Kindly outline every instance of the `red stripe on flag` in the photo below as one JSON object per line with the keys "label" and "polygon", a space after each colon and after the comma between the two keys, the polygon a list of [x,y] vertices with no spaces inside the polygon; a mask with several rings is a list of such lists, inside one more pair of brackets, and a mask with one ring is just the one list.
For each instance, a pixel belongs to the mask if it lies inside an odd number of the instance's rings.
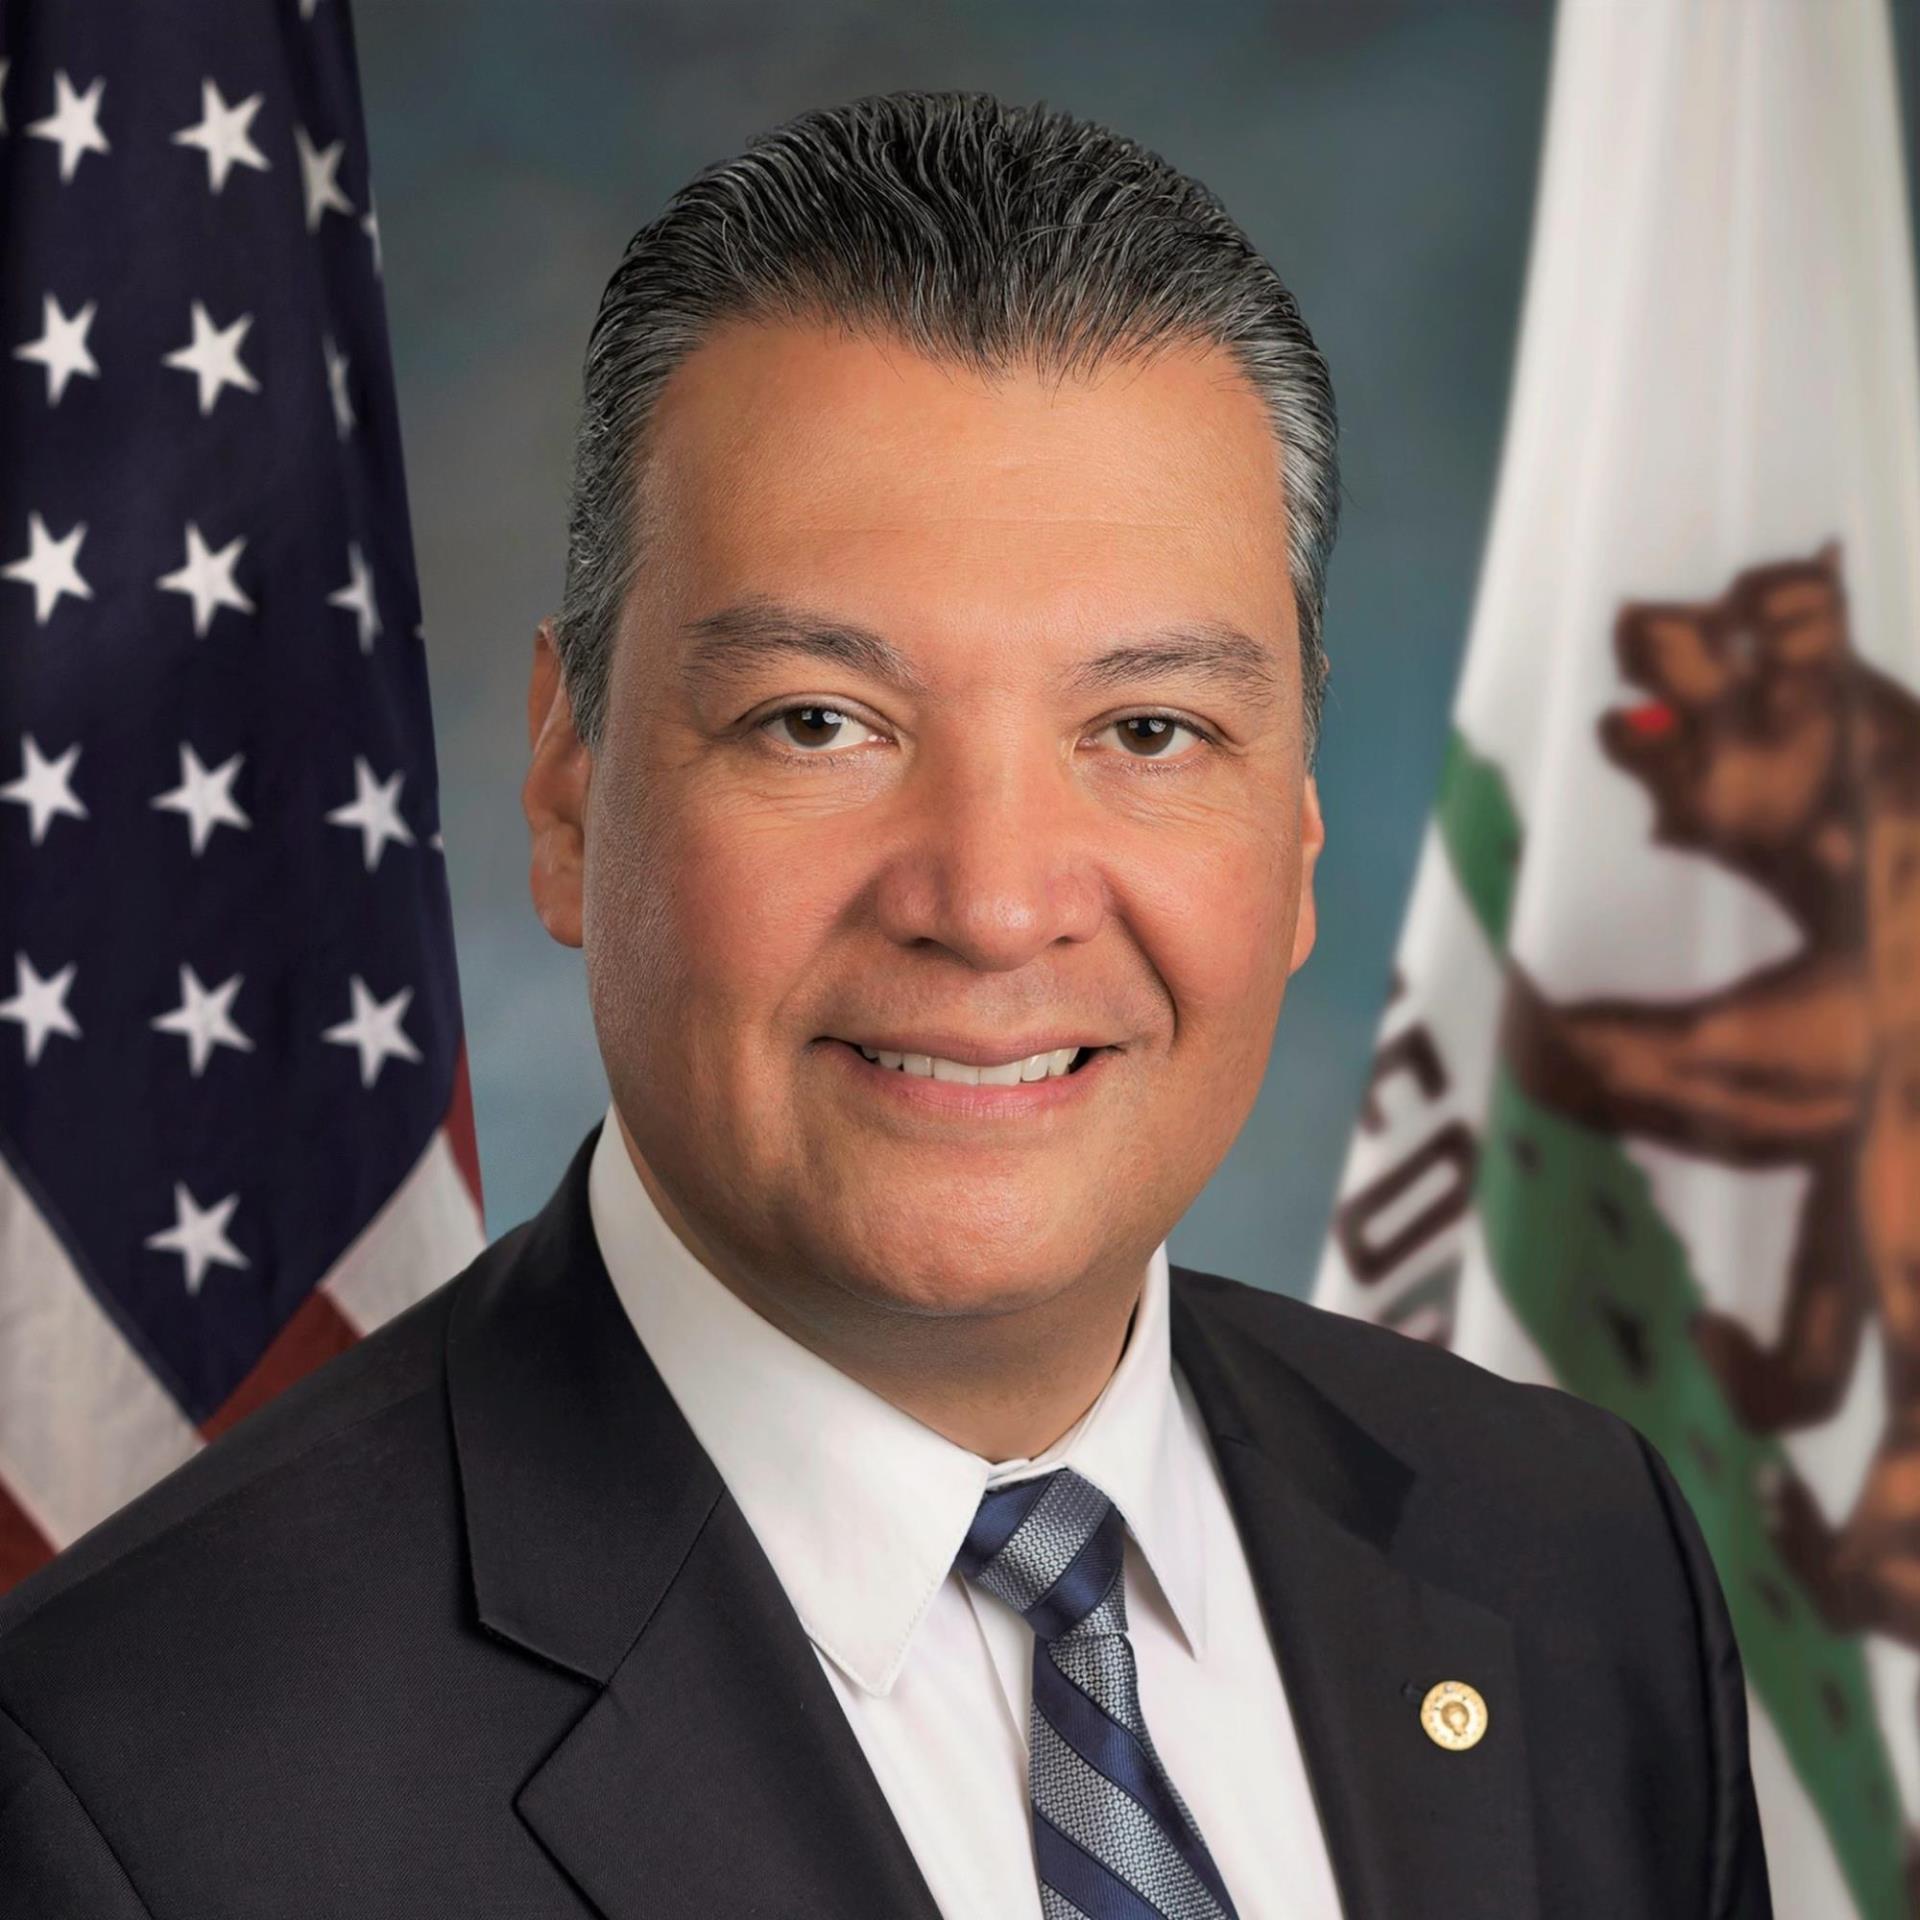
{"label": "red stripe on flag", "polygon": [[53,1557],[54,1548],[15,1500],[4,1481],[0,1479],[0,1594],[4,1593]]}
{"label": "red stripe on flag", "polygon": [[483,1209],[481,1175],[472,1102],[467,1051],[463,1037],[457,1053],[452,1093],[443,1126],[454,1160],[471,1195],[477,1212]]}
{"label": "red stripe on flag", "polygon": [[355,1344],[360,1335],[323,1289],[315,1289],[288,1322],[251,1371],[217,1411],[201,1424],[200,1431],[209,1442],[317,1367]]}

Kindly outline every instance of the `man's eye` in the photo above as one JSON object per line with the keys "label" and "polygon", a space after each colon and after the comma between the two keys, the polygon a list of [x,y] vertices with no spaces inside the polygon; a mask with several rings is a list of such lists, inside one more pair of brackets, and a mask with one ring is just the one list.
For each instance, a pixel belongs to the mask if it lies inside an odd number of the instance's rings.
{"label": "man's eye", "polygon": [[784,745],[815,753],[823,749],[859,745],[863,739],[878,737],[872,728],[845,711],[824,703],[805,703],[786,708],[767,717],[759,725]]}
{"label": "man's eye", "polygon": [[1102,732],[1114,734],[1126,754],[1140,759],[1173,759],[1183,757],[1177,750],[1181,734],[1205,742],[1206,737],[1195,727],[1168,714],[1143,714],[1127,717],[1109,724]]}

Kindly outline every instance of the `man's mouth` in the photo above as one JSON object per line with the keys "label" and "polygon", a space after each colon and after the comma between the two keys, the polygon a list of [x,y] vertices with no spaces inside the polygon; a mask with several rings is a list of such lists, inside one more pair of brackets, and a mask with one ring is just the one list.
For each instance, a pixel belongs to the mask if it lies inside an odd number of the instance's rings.
{"label": "man's mouth", "polygon": [[930,1053],[875,1048],[853,1042],[841,1042],[854,1047],[865,1059],[884,1069],[949,1083],[1006,1086],[1063,1078],[1081,1068],[1095,1053],[1112,1050],[1101,1046],[1064,1046],[994,1063],[965,1062]]}

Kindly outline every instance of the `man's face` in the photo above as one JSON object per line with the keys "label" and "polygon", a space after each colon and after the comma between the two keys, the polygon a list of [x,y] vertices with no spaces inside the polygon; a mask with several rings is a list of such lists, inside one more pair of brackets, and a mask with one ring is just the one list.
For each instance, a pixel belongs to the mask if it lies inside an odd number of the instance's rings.
{"label": "man's face", "polygon": [[[886,344],[811,329],[738,324],[713,336],[671,376],[654,421],[643,515],[646,560],[618,631],[603,739],[591,754],[577,742],[543,633],[531,706],[538,744],[527,786],[537,904],[555,937],[584,944],[597,1035],[617,1104],[652,1178],[705,1254],[777,1291],[851,1294],[912,1313],[991,1314],[1036,1304],[1095,1274],[1138,1271],[1223,1158],[1255,1099],[1287,981],[1314,941],[1311,870],[1323,836],[1313,782],[1304,776],[1298,647],[1276,450],[1262,406],[1227,356],[1197,348],[1055,387],[1023,371],[990,382]],[[1090,1050],[1077,1072],[1005,1085],[1005,1062],[1075,1047]]]}

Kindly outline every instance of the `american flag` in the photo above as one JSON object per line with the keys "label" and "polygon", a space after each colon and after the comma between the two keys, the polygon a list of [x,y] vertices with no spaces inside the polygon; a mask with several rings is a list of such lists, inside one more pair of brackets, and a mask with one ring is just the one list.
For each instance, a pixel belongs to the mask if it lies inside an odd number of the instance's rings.
{"label": "american flag", "polygon": [[381,291],[380,244],[345,0],[7,0],[0,7],[0,1590],[268,1397],[457,1269],[481,1244],[478,1180],[439,821],[427,675]]}

